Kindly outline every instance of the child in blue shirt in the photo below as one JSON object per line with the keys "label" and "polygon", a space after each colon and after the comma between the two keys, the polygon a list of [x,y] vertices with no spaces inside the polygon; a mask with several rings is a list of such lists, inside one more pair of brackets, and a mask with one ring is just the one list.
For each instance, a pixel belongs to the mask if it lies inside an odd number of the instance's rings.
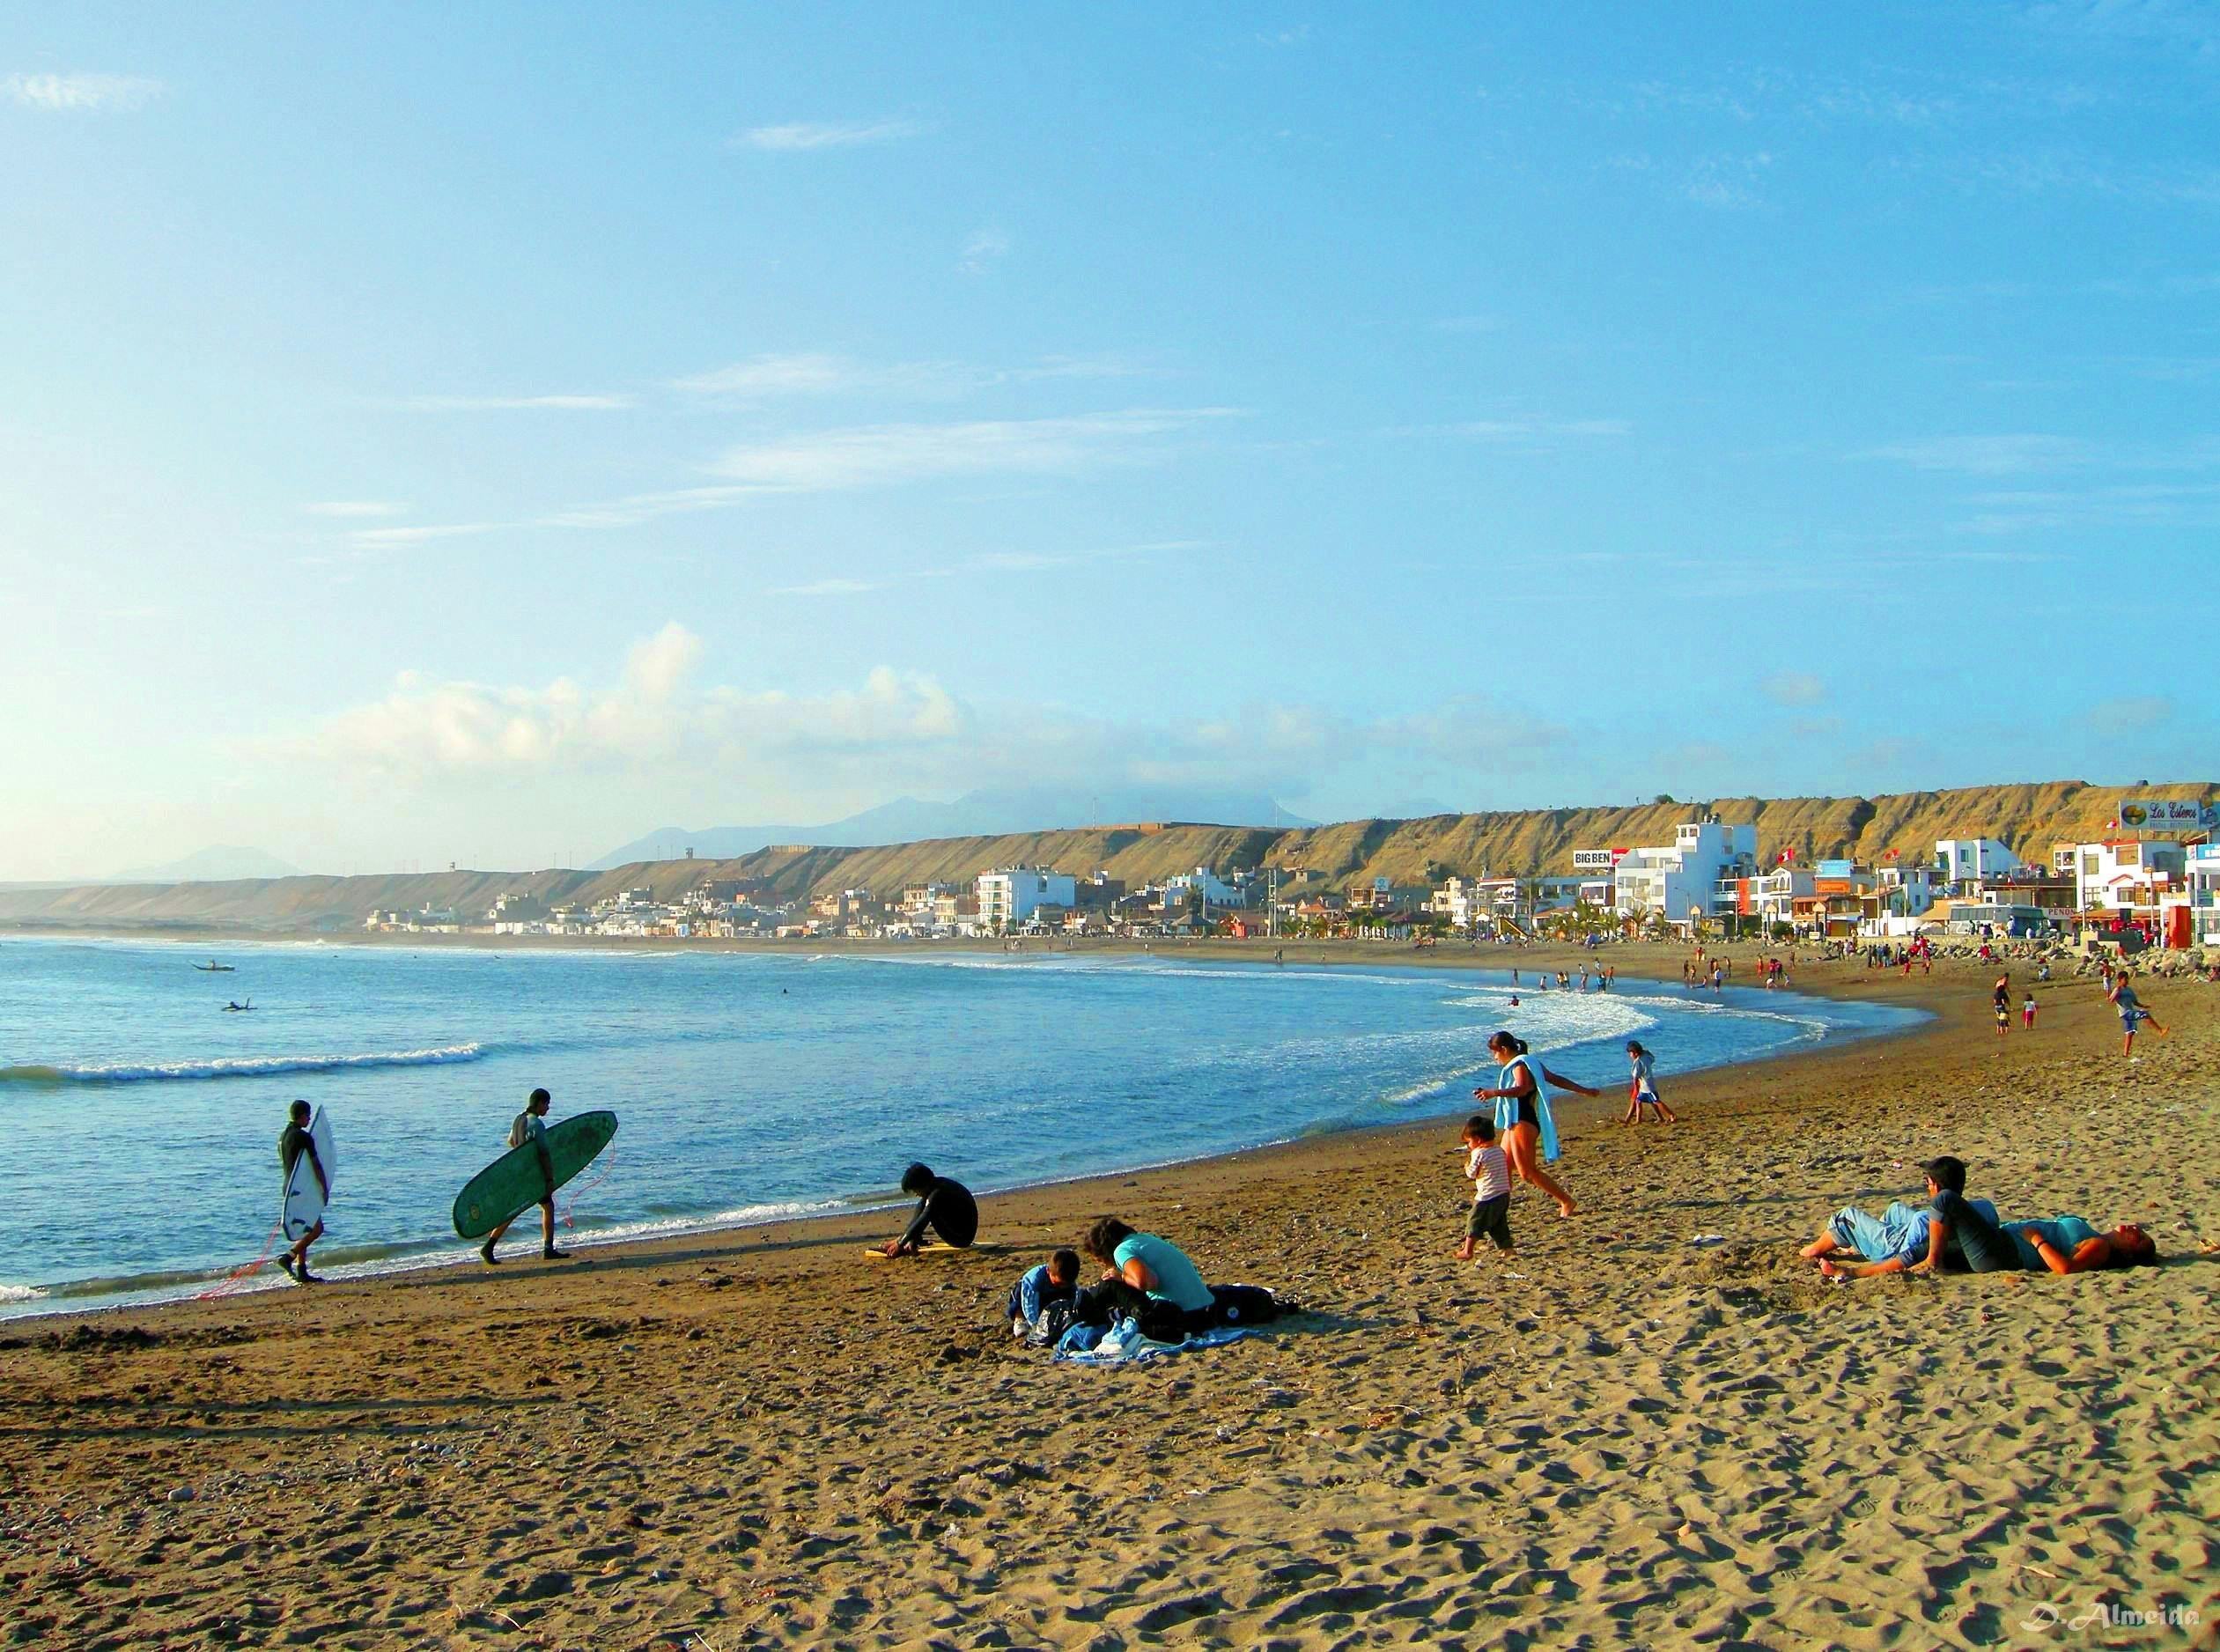
{"label": "child in blue shirt", "polygon": [[1044,1319],[1051,1309],[1060,1307],[1068,1312],[1076,1299],[1080,1261],[1075,1250],[1067,1248],[1056,1250],[1048,1263],[1034,1267],[1022,1276],[1012,1291],[1007,1305],[1014,1334],[1021,1338],[1046,1333]]}

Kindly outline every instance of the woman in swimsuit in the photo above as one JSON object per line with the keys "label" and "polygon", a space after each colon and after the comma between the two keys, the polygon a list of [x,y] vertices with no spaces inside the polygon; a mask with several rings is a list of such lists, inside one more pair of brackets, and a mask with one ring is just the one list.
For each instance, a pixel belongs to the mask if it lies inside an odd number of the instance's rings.
{"label": "woman in swimsuit", "polygon": [[1556,1074],[1529,1055],[1529,1045],[1507,1031],[1499,1031],[1489,1039],[1488,1050],[1502,1064],[1499,1087],[1476,1088],[1475,1099],[1496,1103],[1496,1123],[1515,1176],[1557,1200],[1561,1217],[1575,1215],[1576,1207],[1567,1193],[1541,1166],[1558,1156],[1557,1136],[1544,1084],[1593,1097],[1598,1091]]}

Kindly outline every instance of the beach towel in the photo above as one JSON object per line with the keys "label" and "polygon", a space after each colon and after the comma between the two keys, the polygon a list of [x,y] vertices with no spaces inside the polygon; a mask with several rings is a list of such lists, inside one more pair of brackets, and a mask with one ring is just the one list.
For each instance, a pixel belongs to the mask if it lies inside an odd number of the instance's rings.
{"label": "beach towel", "polygon": [[[1539,1154],[1545,1162],[1554,1162],[1560,1155],[1559,1138],[1548,1099],[1548,1086],[1540,1063],[1529,1056],[1519,1056],[1501,1068],[1498,1088],[1513,1088],[1515,1069],[1525,1066],[1534,1084],[1533,1110],[1539,1128]],[[1507,1132],[1518,1120],[1518,1099],[1512,1095],[1497,1099],[1495,1124],[1500,1132]]]}
{"label": "beach towel", "polygon": [[1129,1316],[1121,1317],[1107,1333],[1095,1327],[1075,1324],[1066,1331],[1052,1357],[1058,1361],[1098,1367],[1144,1362],[1159,1357],[1218,1347],[1246,1338],[1252,1333],[1244,1329],[1224,1327],[1193,1334],[1180,1342],[1159,1342],[1142,1336],[1136,1321]]}

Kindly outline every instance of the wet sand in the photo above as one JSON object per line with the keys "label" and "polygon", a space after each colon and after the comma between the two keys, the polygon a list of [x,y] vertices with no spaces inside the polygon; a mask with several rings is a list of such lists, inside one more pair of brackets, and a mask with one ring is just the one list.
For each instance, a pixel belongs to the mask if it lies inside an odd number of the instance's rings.
{"label": "wet sand", "polygon": [[[2143,1039],[2130,1067],[2094,981],[2048,984],[2037,1032],[1995,1036],[1984,967],[1949,961],[1909,982],[1848,964],[1804,967],[1797,988],[1925,1005],[1938,1019],[1915,1034],[1660,1082],[1685,1124],[1626,1130],[1605,1121],[1623,1069],[1579,1072],[1607,1101],[1562,1115],[1572,1222],[1529,1189],[1514,1194],[1515,1257],[1457,1264],[1466,1188],[1442,1120],[986,1199],[976,1252],[889,1265],[859,1256],[888,1213],[351,1284],[0,1328],[0,1637],[35,1647],[257,1646],[536,1648],[1362,1646],[1898,1648],[2210,1645],[2220,1598],[2220,1265],[2198,1240],[2220,1235],[2220,987],[2156,982],[2144,996],[2175,1036]],[[1183,1243],[1213,1278],[1273,1285],[1309,1311],[1232,1347],[1113,1372],[1063,1368],[1011,1345],[1000,1308],[1015,1273],[1105,1211]],[[1794,1252],[1835,1206],[1917,1196],[1919,1158],[1955,1150],[2007,1215],[2145,1221],[2168,1263],[2131,1272],[1824,1282]],[[1535,967],[1544,956],[1443,949],[1417,961]],[[1401,948],[1322,952],[1338,962],[1412,962]],[[2120,1620],[2167,1607],[2196,1611],[2200,1626]]]}

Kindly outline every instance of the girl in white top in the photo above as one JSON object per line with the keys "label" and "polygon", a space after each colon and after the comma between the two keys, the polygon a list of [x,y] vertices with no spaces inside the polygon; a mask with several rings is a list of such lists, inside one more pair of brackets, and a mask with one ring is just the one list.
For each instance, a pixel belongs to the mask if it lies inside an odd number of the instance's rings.
{"label": "girl in white top", "polygon": [[1626,1046],[1631,1069],[1628,1110],[1620,1123],[1629,1125],[1638,1123],[1644,1107],[1654,1108],[1663,1122],[1678,1122],[1676,1115],[1663,1103],[1656,1091],[1654,1081],[1654,1055],[1637,1041],[1629,1040]]}

